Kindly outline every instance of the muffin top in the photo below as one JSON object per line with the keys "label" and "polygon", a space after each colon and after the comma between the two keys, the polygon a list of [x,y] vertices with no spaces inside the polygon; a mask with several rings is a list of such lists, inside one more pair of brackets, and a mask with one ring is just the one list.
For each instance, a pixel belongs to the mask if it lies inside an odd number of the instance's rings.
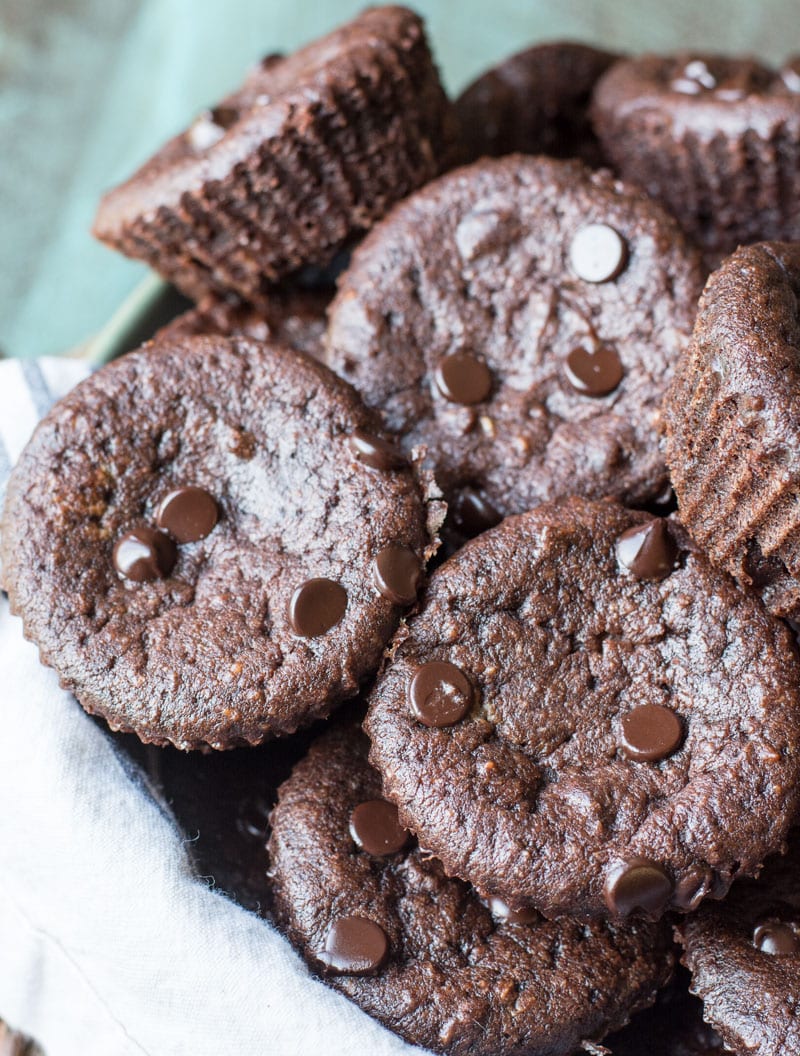
{"label": "muffin top", "polygon": [[379,410],[406,450],[424,444],[430,466],[456,512],[465,501],[506,516],[548,499],[574,493],[597,497],[611,494],[636,505],[661,493],[667,478],[659,441],[661,402],[677,357],[689,339],[701,283],[699,262],[675,224],[657,204],[603,172],[592,173],[580,163],[512,155],[455,170],[404,201],[358,246],[329,311],[326,362],[359,390],[368,405]]}
{"label": "muffin top", "polygon": [[777,71],[750,57],[731,57],[705,52],[684,51],[669,55],[648,54],[619,60],[601,77],[595,88],[593,105],[596,112],[642,126],[655,125],[659,115],[677,135],[689,131],[700,137],[710,139],[719,134],[738,135],[750,130],[768,139],[772,136],[776,122],[785,121],[800,130],[800,60],[792,59]]}
{"label": "muffin top", "polygon": [[469,880],[483,893],[551,915],[567,913],[586,918],[693,909],[705,896],[723,897],[735,875],[755,873],[766,855],[780,848],[800,799],[800,664],[788,629],[690,546],[678,523],[627,510],[613,502],[575,499],[540,506],[472,539],[431,576],[420,610],[402,631],[392,660],[372,688],[366,728],[372,742],[371,759],[383,776],[386,796],[397,804],[403,821],[449,873]]}
{"label": "muffin top", "polygon": [[114,729],[136,732],[142,740],[188,748],[254,744],[325,715],[374,671],[405,606],[413,601],[430,544],[425,499],[414,472],[377,432],[377,424],[352,390],[319,364],[284,347],[216,337],[147,345],[97,372],[56,405],[37,429],[10,478],[2,521],[2,563],[12,609],[23,618],[26,633],[87,710],[103,715]]}
{"label": "muffin top", "polygon": [[279,919],[311,964],[328,982],[411,1042],[453,1056],[527,1056],[532,1052],[571,1056],[584,1039],[597,1039],[626,1020],[633,1010],[649,1005],[672,971],[669,928],[644,922],[582,924],[568,917],[548,922],[534,913],[516,913],[497,901],[487,906],[469,886],[446,875],[441,865],[404,832],[391,805],[381,799],[380,777],[367,763],[367,740],[356,726],[345,726],[322,735],[282,786],[273,814],[269,851]]}

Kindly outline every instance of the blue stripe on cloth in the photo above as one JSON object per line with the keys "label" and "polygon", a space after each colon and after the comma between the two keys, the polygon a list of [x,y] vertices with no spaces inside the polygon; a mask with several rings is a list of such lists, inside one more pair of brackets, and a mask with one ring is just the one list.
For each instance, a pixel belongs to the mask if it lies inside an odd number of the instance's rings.
{"label": "blue stripe on cloth", "polygon": [[45,415],[54,401],[53,396],[46,382],[40,366],[35,360],[23,360],[22,365],[22,372],[37,414],[40,419]]}

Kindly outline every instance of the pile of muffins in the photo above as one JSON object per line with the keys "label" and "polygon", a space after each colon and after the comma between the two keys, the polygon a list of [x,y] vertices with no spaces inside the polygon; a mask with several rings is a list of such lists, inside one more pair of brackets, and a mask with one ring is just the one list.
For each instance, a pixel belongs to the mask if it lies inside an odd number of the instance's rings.
{"label": "pile of muffins", "polygon": [[269,55],[234,92],[101,201],[94,232],[111,246],[148,263],[197,303],[144,346],[96,372],[44,418],[14,471],[5,500],[0,557],[11,606],[48,665],[88,711],[149,743],[210,751],[247,747],[326,719],[347,699],[278,792],[264,865],[274,917],[316,973],[410,1042],[452,1055],[800,1053],[800,837],[800,668],[793,621],[800,620],[800,251],[800,63],[775,71],[749,59],[693,54],[628,58],[569,43],[532,47],[486,73],[451,104],[441,86],[419,17],[400,7],[376,8],[289,57]]}

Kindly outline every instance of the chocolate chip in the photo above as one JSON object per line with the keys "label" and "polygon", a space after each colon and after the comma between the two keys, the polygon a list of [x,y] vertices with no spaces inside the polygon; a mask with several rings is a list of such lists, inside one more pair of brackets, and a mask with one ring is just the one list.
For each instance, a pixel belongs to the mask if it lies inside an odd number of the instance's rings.
{"label": "chocolate chip", "polygon": [[168,577],[175,565],[177,554],[173,541],[164,533],[143,525],[133,529],[119,538],[115,545],[113,553],[113,563],[120,576],[133,582],[144,582]]}
{"label": "chocolate chip", "polygon": [[714,883],[714,875],[711,871],[706,869],[697,868],[692,870],[676,883],[672,899],[672,905],[676,908],[688,912],[694,911],[706,895],[712,890]]}
{"label": "chocolate chip", "polygon": [[357,429],[348,438],[348,443],[352,452],[358,460],[371,468],[382,470],[394,470],[402,468],[408,464],[404,456],[394,444],[370,434],[363,430]]}
{"label": "chocolate chip", "polygon": [[407,844],[411,835],[400,823],[396,806],[384,800],[380,799],[361,802],[350,815],[349,830],[354,841],[359,848],[370,855],[385,856],[399,853]]}
{"label": "chocolate chip", "polygon": [[459,491],[452,502],[449,513],[454,527],[465,537],[472,538],[486,530],[497,525],[501,520],[501,516],[484,495],[472,487],[466,486]]}
{"label": "chocolate chip", "polygon": [[373,578],[378,591],[396,605],[408,605],[415,601],[422,577],[422,565],[418,556],[408,547],[398,544],[390,544],[378,553],[373,561]]}
{"label": "chocolate chip", "polygon": [[569,353],[565,361],[565,370],[568,381],[580,394],[597,397],[605,396],[618,387],[624,375],[623,366],[616,350],[607,346],[602,346],[594,352],[579,346]]}
{"label": "chocolate chip", "polygon": [[209,148],[222,139],[225,133],[239,118],[239,112],[234,108],[221,106],[205,111],[198,116],[191,126],[187,134],[190,144],[194,150],[201,151]]}
{"label": "chocolate chip", "polygon": [[487,905],[494,918],[500,922],[510,924],[532,924],[541,920],[541,916],[536,910],[529,908],[514,909],[501,899],[492,897],[487,900]]}
{"label": "chocolate chip", "polygon": [[284,54],[279,52],[273,52],[265,55],[260,61],[260,66],[263,71],[268,71],[272,69],[284,59]]}
{"label": "chocolate chip", "polygon": [[620,564],[637,578],[657,580],[669,575],[675,569],[678,552],[678,548],[669,530],[667,521],[661,518],[655,518],[643,524],[636,525],[620,535],[616,548],[617,557]]}
{"label": "chocolate chip", "polygon": [[473,405],[484,401],[490,395],[492,384],[492,376],[485,363],[468,353],[454,353],[443,358],[438,364],[435,375],[436,384],[441,392],[449,401],[464,405]]}
{"label": "chocolate chip", "polygon": [[671,898],[673,887],[671,880],[657,863],[641,858],[635,858],[627,862],[621,863],[611,870],[607,877],[604,889],[604,897],[609,910],[616,916],[627,917],[636,912],[640,912],[649,917],[659,917]]}
{"label": "chocolate chip", "polygon": [[445,727],[457,723],[469,712],[474,700],[475,692],[471,682],[459,668],[447,661],[431,661],[419,667],[409,686],[408,695],[412,712],[419,722],[428,727]]}
{"label": "chocolate chip", "polygon": [[368,918],[357,916],[339,918],[330,927],[326,936],[324,951],[316,955],[331,974],[366,975],[375,972],[382,966],[388,955],[388,940],[382,928]]}
{"label": "chocolate chip", "polygon": [[624,269],[628,258],[628,248],[625,239],[611,226],[601,223],[593,223],[580,228],[573,238],[570,248],[570,262],[573,270],[577,276],[585,281],[593,283],[605,283],[618,277]]}
{"label": "chocolate chip", "polygon": [[347,593],[339,583],[326,578],[315,578],[307,581],[295,590],[290,602],[289,617],[291,625],[296,634],[305,637],[317,637],[324,634],[341,621],[345,613],[347,605]]}
{"label": "chocolate chip", "polygon": [[674,711],[660,705],[646,704],[633,709],[623,717],[621,747],[629,758],[639,761],[653,762],[671,755],[679,746],[683,738],[683,728],[680,720]]}
{"label": "chocolate chip", "polygon": [[219,512],[215,499],[203,489],[192,485],[175,489],[163,498],[158,507],[156,519],[159,528],[166,532],[178,543],[185,544],[201,540],[209,535],[217,523]]}
{"label": "chocolate chip", "polygon": [[753,938],[753,944],[760,952],[776,956],[786,956],[800,952],[800,939],[792,926],[777,920],[759,922],[754,929]]}

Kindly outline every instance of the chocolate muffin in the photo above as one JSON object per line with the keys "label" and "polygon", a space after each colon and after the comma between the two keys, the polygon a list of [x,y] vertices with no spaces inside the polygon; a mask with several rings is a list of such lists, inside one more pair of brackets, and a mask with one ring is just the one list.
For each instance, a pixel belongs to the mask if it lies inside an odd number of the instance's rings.
{"label": "chocolate muffin", "polygon": [[579,158],[594,167],[603,164],[602,152],[589,120],[589,106],[593,88],[599,78],[619,56],[613,53],[572,42],[560,41],[533,46],[508,58],[484,73],[466,88],[455,104],[461,127],[466,161],[512,153],[545,154],[560,158]]}
{"label": "chocolate muffin", "polygon": [[431,545],[425,497],[414,473],[385,439],[353,391],[321,365],[290,350],[242,339],[192,338],[166,346],[151,344],[98,371],[52,409],[39,426],[10,478],[2,521],[2,564],[12,610],[23,617],[26,634],[87,710],[102,715],[113,729],[137,733],[142,740],[187,749],[255,744],[325,715],[374,671],[404,608],[413,601]]}
{"label": "chocolate muffin", "polygon": [[659,994],[654,1006],[635,1015],[628,1027],[604,1040],[603,1047],[611,1056],[727,1056],[718,1033],[702,1019],[703,1004],[689,992],[689,973],[682,967],[673,982]]}
{"label": "chocolate muffin", "polygon": [[800,245],[762,244],[739,249],[711,276],[702,299],[690,348],[677,364],[674,380],[665,401],[666,453],[683,520],[697,542],[714,561],[735,576],[741,585],[759,592],[771,611],[778,615],[800,619],[800,510],[796,501],[800,482],[800,331]]}
{"label": "chocolate muffin", "polygon": [[235,299],[209,295],[195,307],[184,312],[159,330],[155,336],[156,341],[169,343],[196,336],[245,337],[286,346],[320,360],[322,356],[323,339],[326,327],[326,310],[332,295],[330,291],[287,287],[279,288],[258,309]]}
{"label": "chocolate muffin", "polygon": [[704,906],[697,914],[686,919],[676,931],[684,950],[683,960],[692,972],[692,989],[703,1001],[704,1014],[731,1051],[761,1056],[783,1056],[800,1051],[800,1021],[797,998],[800,980],[800,833],[794,831],[788,856],[770,860],[760,879],[737,882],[723,906]]}
{"label": "chocolate muffin", "polygon": [[431,576],[419,613],[398,634],[392,660],[372,689],[365,728],[372,741],[371,760],[383,775],[385,795],[398,806],[401,819],[449,872],[517,908],[532,906],[549,916],[568,914],[588,918],[693,910],[705,897],[722,898],[735,875],[755,873],[767,855],[781,848],[800,797],[800,666],[788,628],[691,548],[677,523],[616,505],[574,498],[510,518],[464,546]]}
{"label": "chocolate muffin", "polygon": [[641,186],[675,215],[687,233],[701,246],[711,267],[741,244],[766,239],[800,239],[800,210],[796,207],[800,186],[800,66],[795,60],[776,73],[755,60],[683,51],[673,56],[646,55],[617,62],[596,85],[593,107],[594,126],[605,153],[623,178]]}
{"label": "chocolate muffin", "polygon": [[429,464],[452,507],[454,524],[468,533],[551,498],[577,493],[592,497],[612,495],[637,506],[662,493],[667,473],[658,441],[662,398],[678,355],[689,339],[701,283],[699,263],[675,224],[656,204],[602,172],[593,173],[578,163],[514,155],[498,160],[486,160],[448,174],[399,205],[356,250],[329,311],[326,361],[359,390],[408,450],[424,444]]}
{"label": "chocolate muffin", "polygon": [[548,923],[533,913],[516,914],[496,900],[489,908],[469,886],[446,876],[439,862],[414,844],[398,822],[396,811],[380,797],[380,777],[368,766],[366,740],[355,725],[325,733],[280,789],[269,847],[278,914],[292,939],[318,973],[368,1012],[412,1043],[455,1056],[526,1056],[531,1053],[572,1054],[584,1039],[601,1037],[635,1010],[652,1003],[657,988],[670,977],[672,962],[669,939],[662,927],[644,922],[582,924],[566,918]]}
{"label": "chocolate muffin", "polygon": [[170,141],[125,183],[105,195],[93,225],[95,236],[127,255],[144,260],[194,300],[206,294],[234,292],[257,305],[270,299],[269,284],[309,265],[323,266],[357,233],[370,227],[392,204],[437,174],[449,159],[455,143],[455,119],[439,81],[420,19],[404,7],[371,8],[343,27],[286,58],[271,56],[249,75],[242,88],[205,113],[185,132]]}

